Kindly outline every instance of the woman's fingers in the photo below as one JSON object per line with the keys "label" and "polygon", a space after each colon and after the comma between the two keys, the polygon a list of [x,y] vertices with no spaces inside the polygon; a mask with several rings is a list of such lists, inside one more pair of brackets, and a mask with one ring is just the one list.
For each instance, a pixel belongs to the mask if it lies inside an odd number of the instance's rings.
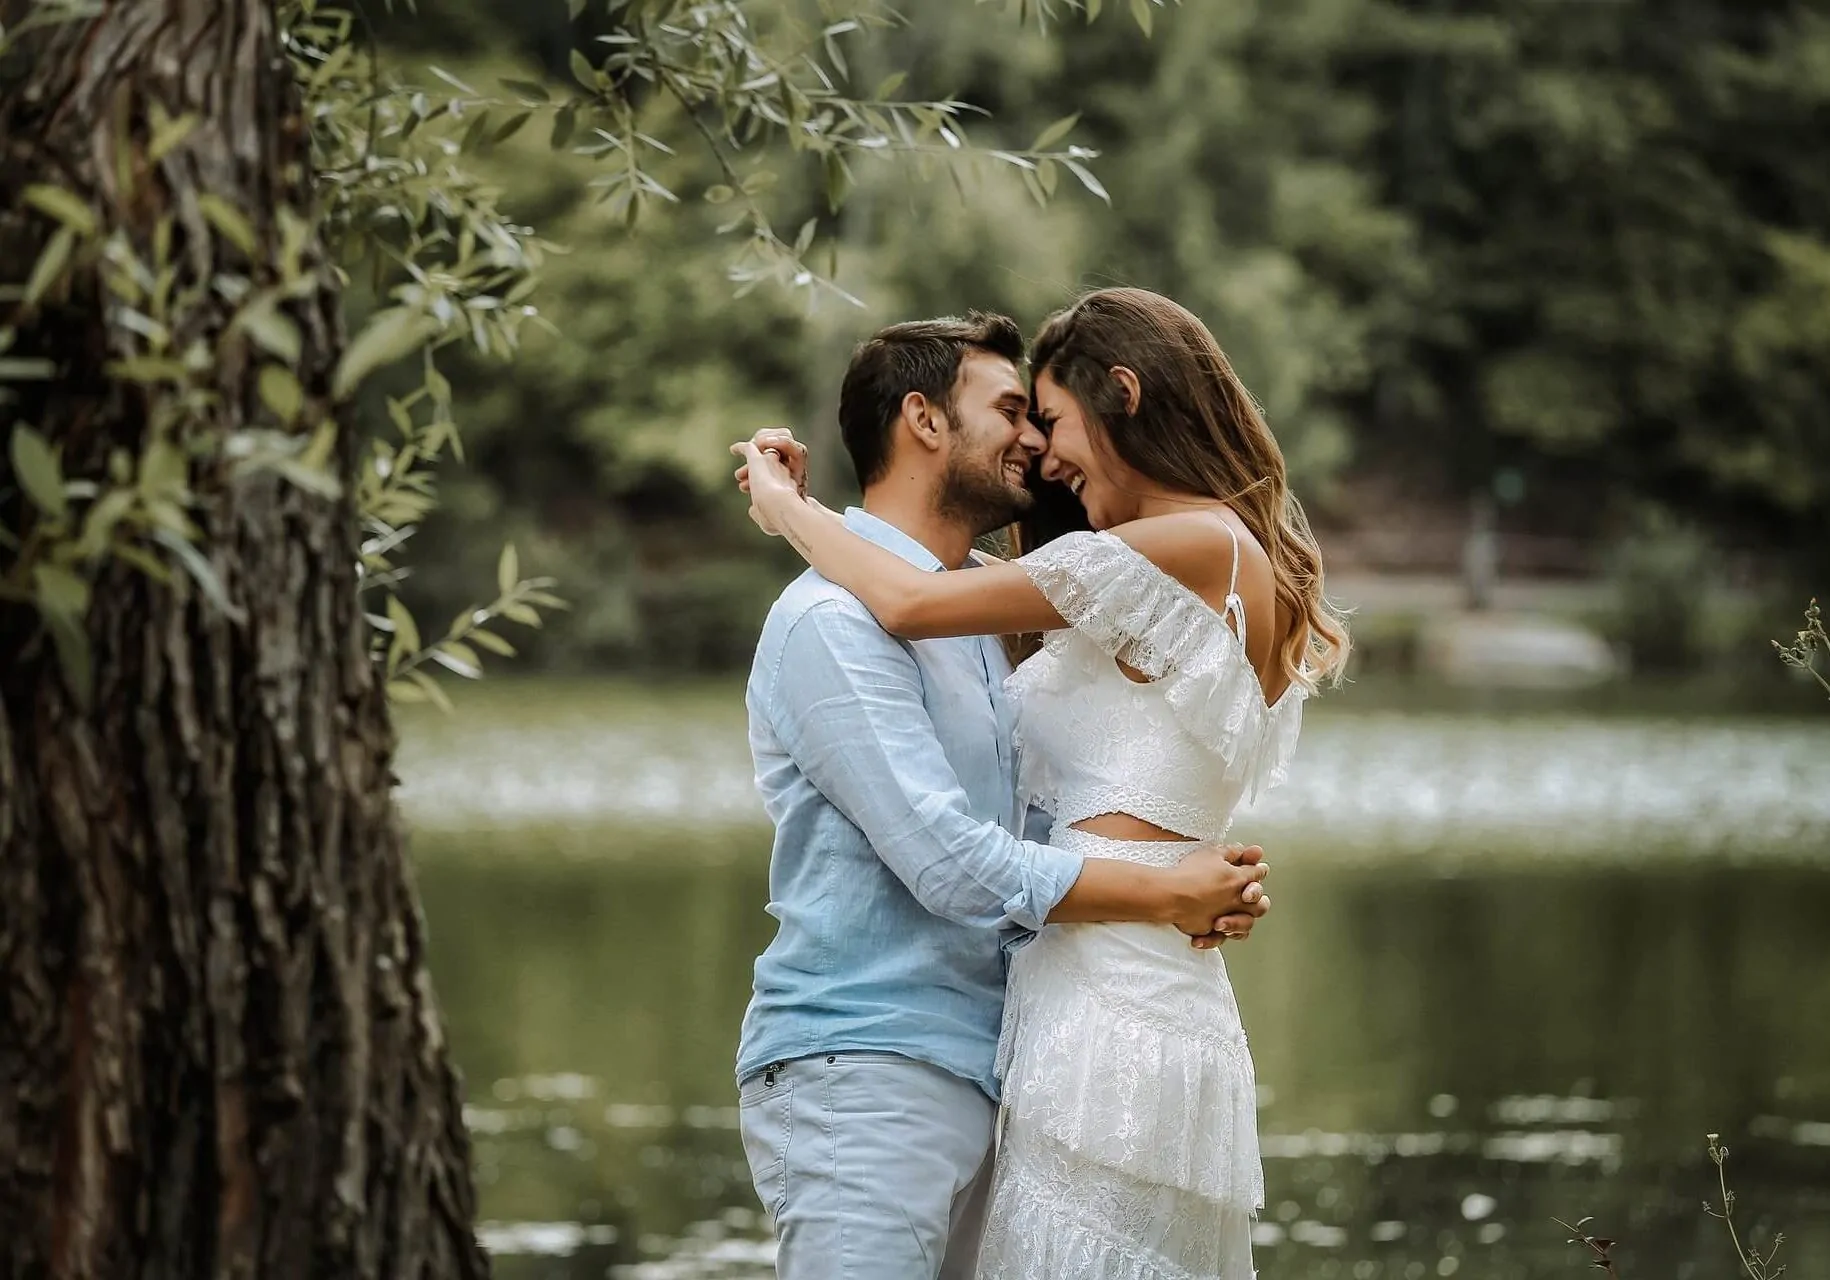
{"label": "woman's fingers", "polygon": [[794,438],[790,429],[783,427],[768,427],[757,431],[751,441],[760,449],[777,448],[788,454],[803,456],[807,453],[806,446]]}
{"label": "woman's fingers", "polygon": [[807,462],[808,452],[806,446],[794,438],[791,431],[784,427],[769,427],[759,430],[752,438],[751,443],[764,452],[772,453],[781,460],[799,493],[805,497],[807,486]]}

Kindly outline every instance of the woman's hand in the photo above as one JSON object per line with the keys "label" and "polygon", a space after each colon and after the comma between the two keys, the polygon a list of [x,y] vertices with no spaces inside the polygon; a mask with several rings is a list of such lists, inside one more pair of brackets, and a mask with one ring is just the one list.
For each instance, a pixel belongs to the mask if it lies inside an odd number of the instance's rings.
{"label": "woman's hand", "polygon": [[751,501],[749,514],[758,527],[771,536],[779,536],[783,533],[782,518],[791,506],[806,505],[800,486],[775,450],[765,451],[750,440],[731,445],[731,452],[745,461],[738,473],[740,487],[749,494]]}
{"label": "woman's hand", "polygon": [[[807,497],[807,462],[808,452],[806,446],[793,437],[791,430],[784,427],[768,427],[757,431],[750,441],[759,451],[774,454],[785,466],[794,480],[802,497]],[[748,463],[738,468],[734,474],[740,491],[749,493]],[[732,452],[737,453],[738,449],[734,446]]]}

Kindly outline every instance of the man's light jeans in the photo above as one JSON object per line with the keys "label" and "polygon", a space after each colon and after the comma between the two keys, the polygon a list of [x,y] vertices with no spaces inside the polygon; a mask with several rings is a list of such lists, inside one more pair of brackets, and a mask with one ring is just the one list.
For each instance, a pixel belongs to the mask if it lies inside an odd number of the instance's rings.
{"label": "man's light jeans", "polygon": [[884,1052],[838,1052],[771,1065],[746,1079],[739,1088],[742,1137],[758,1196],[773,1218],[778,1242],[777,1275],[787,1280],[968,1280],[974,1268],[990,1188],[995,1105],[978,1087],[935,1066]]}

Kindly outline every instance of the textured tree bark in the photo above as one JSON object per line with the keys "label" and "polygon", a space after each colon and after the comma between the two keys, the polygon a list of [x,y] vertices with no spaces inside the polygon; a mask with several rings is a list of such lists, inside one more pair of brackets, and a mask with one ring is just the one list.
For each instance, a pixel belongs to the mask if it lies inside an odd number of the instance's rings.
{"label": "textured tree bark", "polygon": [[[234,609],[225,614],[179,572],[166,586],[121,563],[102,570],[86,625],[95,656],[95,694],[88,710],[74,700],[30,611],[0,602],[0,1272],[12,1277],[469,1277],[488,1271],[473,1232],[474,1195],[459,1094],[425,964],[424,927],[391,794],[394,736],[357,595],[357,519],[350,500],[315,496],[268,473],[238,474],[207,445],[258,416],[257,353],[230,328],[234,304],[206,289],[179,336],[217,348],[215,422],[193,425],[192,517]],[[98,17],[45,35],[0,90],[0,262],[9,281],[24,277],[50,227],[19,204],[26,184],[47,181],[73,192],[145,252],[161,216],[174,215],[178,292],[229,272],[272,283],[277,207],[309,208],[310,162],[296,88],[263,0],[108,0]],[[126,340],[90,270],[25,324],[16,354],[50,355],[59,374],[0,412],[0,446],[21,417],[59,446],[68,475],[103,475],[112,450],[138,455],[150,426],[145,392],[103,374]],[[335,282],[310,243],[316,290],[285,305],[303,340],[296,374],[320,417],[342,339]],[[209,229],[196,198],[208,191],[247,217],[260,244],[251,262]],[[201,120],[184,144],[156,164],[145,157],[150,104]],[[0,447],[0,524],[31,527]],[[350,492],[357,455],[345,431],[332,464]]]}

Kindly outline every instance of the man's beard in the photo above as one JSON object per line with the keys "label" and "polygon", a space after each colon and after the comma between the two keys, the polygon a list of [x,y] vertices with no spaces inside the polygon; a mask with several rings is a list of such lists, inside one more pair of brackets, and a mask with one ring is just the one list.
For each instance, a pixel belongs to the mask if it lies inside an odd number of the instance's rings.
{"label": "man's beard", "polygon": [[970,469],[956,460],[950,463],[936,499],[936,510],[946,519],[964,524],[971,528],[975,536],[980,536],[1012,524],[1033,506],[1034,498],[1027,488],[1014,488],[1003,476],[1003,461],[1000,457],[986,468]]}

